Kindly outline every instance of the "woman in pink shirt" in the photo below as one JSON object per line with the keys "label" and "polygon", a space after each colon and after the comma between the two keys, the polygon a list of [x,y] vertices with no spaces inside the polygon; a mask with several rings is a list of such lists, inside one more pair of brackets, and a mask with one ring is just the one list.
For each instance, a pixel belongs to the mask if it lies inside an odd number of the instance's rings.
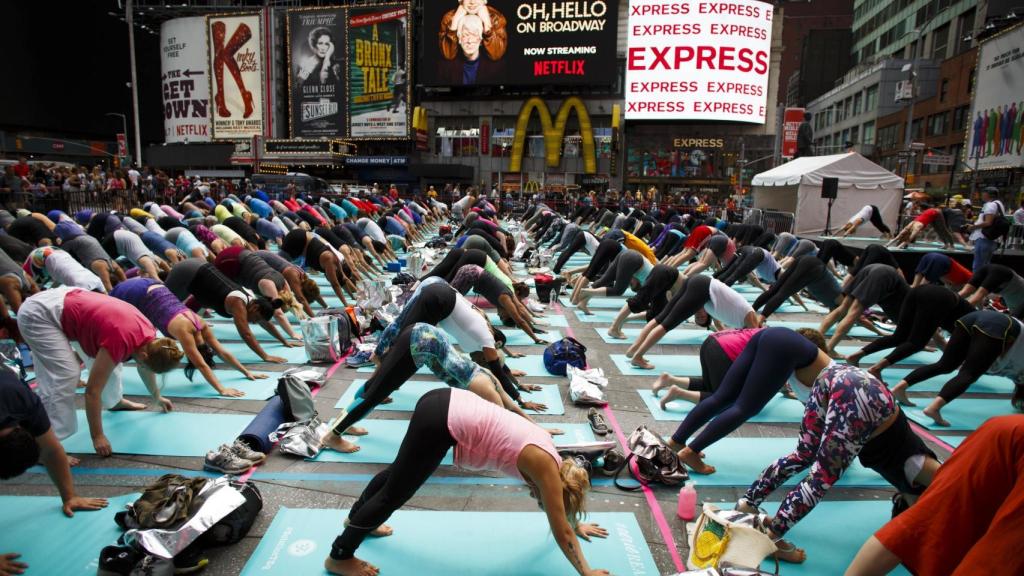
{"label": "woman in pink shirt", "polygon": [[597,525],[579,522],[585,513],[585,494],[589,487],[588,473],[571,459],[563,460],[557,452],[548,432],[535,424],[466,390],[443,388],[429,391],[418,402],[407,432],[394,463],[373,478],[351,509],[343,533],[336,538],[325,564],[327,572],[345,576],[375,576],[380,572],[377,567],[354,556],[355,552],[367,535],[390,536],[393,532],[384,522],[400,507],[411,498],[436,469],[449,451],[454,449],[454,464],[462,469],[495,471],[523,480],[546,514],[553,535],[558,545],[577,573],[581,575],[607,575],[607,571],[590,568],[584,556],[577,535],[589,541],[591,536],[606,537],[608,532]]}
{"label": "woman in pink shirt", "polygon": [[86,413],[95,450],[100,456],[109,456],[113,451],[103,432],[101,409],[118,410],[143,410],[146,406],[122,398],[121,364],[131,358],[136,360],[139,374],[153,398],[167,411],[174,409],[172,403],[160,394],[155,375],[176,368],[183,354],[173,339],[159,338],[151,322],[130,304],[109,296],[72,287],[61,287],[43,291],[29,298],[23,303],[18,315],[18,326],[25,341],[32,350],[38,386],[36,390],[51,420],[54,432],[61,440],[77,432],[75,397],[81,374],[80,357],[84,360],[89,372],[85,395]]}

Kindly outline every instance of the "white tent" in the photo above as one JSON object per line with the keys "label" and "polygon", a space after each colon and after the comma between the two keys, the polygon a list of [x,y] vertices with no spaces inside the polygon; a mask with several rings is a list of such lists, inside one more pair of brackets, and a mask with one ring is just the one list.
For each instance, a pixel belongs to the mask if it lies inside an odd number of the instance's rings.
{"label": "white tent", "polygon": [[[904,185],[903,179],[855,152],[845,154],[799,158],[753,177],[752,183],[755,208],[792,212],[795,216],[794,234],[807,236],[818,235],[824,232],[829,202],[821,197],[822,179],[828,177],[838,178],[839,186],[837,198],[833,203],[831,226],[833,234],[866,205],[877,206],[886,225],[895,231]],[[880,236],[879,232],[869,223],[864,223],[854,236]]]}

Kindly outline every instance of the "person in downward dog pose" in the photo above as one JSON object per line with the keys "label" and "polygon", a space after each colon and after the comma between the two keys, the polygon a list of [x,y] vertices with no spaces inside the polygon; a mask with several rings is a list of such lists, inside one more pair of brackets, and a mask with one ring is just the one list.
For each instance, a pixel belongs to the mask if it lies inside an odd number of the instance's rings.
{"label": "person in downward dog pose", "polygon": [[885,225],[878,207],[874,205],[866,205],[851,218],[840,230],[835,236],[843,238],[856,232],[859,227],[866,222],[870,222],[878,231],[882,233],[882,240],[891,237],[892,233],[890,229]]}

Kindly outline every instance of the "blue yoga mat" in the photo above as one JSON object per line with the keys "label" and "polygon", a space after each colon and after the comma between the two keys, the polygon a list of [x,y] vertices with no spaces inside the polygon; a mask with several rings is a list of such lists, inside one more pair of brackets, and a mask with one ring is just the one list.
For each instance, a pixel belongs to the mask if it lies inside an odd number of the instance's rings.
{"label": "blue yoga mat", "polygon": [[[677,328],[666,333],[664,337],[660,340],[659,345],[701,345],[712,333],[711,331],[699,328]],[[624,328],[622,331],[626,338],[624,339],[616,339],[609,336],[607,329],[596,329],[604,342],[611,344],[631,344],[637,341],[642,329],[638,328]]]}
{"label": "blue yoga mat", "polygon": [[[786,539],[807,551],[807,561],[802,564],[782,564],[780,572],[786,576],[816,576],[841,573],[850,563],[866,540],[889,520],[891,515],[891,503],[887,501],[829,501],[821,502],[786,534]],[[761,565],[762,570],[774,572],[774,560],[769,559]],[[909,574],[901,565],[888,574],[896,576],[905,576]],[[770,514],[776,514],[779,504],[774,502],[764,504]],[[776,492],[776,497],[781,498],[781,494]]]}
{"label": "blue yoga mat", "polygon": [[[407,381],[402,387],[391,395],[394,402],[377,406],[374,410],[389,411],[413,411],[418,400],[428,391],[448,386],[444,383],[437,381]],[[524,401],[532,401],[544,404],[548,407],[548,411],[540,414],[555,415],[560,415],[565,413],[560,393],[557,385],[542,385],[542,390],[534,392],[521,392]],[[345,408],[352,402],[359,387],[367,381],[359,379],[353,381],[346,391],[336,403],[334,408]],[[527,412],[537,414],[533,410]]]}
{"label": "blue yoga mat", "polygon": [[[241,341],[241,337],[238,332],[237,328],[233,322],[213,321],[207,321],[214,335],[218,340],[225,341]],[[257,326],[252,328],[252,332],[261,345],[266,342],[278,342],[273,336],[261,328]],[[296,322],[293,322],[293,326],[299,334],[299,327]],[[275,321],[275,327],[279,329]]]}
{"label": "blue yoga mat", "polygon": [[116,540],[123,532],[114,522],[114,514],[139,497],[138,493],[109,498],[109,507],[98,511],[76,512],[73,518],[67,518],[61,511],[61,499],[57,496],[0,496],[0,509],[4,510],[0,518],[0,531],[3,535],[3,553],[17,552],[22,555],[16,560],[29,565],[26,575],[94,576],[97,572],[97,561],[101,550],[104,546],[116,544]]}
{"label": "blue yoga mat", "polygon": [[[180,369],[157,376],[157,382],[161,389],[162,395],[172,398],[221,398],[230,400],[241,399],[263,401],[275,392],[278,374],[273,372],[256,370],[253,372],[267,374],[267,378],[250,381],[239,372],[233,369],[213,370],[223,387],[238,389],[245,392],[245,396],[238,398],[229,398],[220,396],[197,369],[191,382],[185,377],[184,370]],[[131,366],[125,366],[122,371],[122,379],[125,395],[148,396],[150,395],[136,369]],[[83,371],[82,380],[87,379],[88,371]],[[84,393],[85,388],[78,388],[77,393]]]}
{"label": "blue yoga mat", "polygon": [[[285,358],[287,364],[307,364],[308,360],[304,347],[286,347],[280,344],[260,343],[266,353],[272,356],[277,356]],[[224,345],[243,364],[263,363],[264,361],[243,342],[225,342]],[[256,326],[256,330],[262,329]]]}
{"label": "blue yoga mat", "polygon": [[[626,296],[620,297],[597,297],[591,298],[588,302],[588,308],[593,309],[601,309],[614,310],[616,311],[626,304],[626,300],[634,294],[631,290]],[[575,309],[576,305],[569,303],[567,298],[566,300],[566,307]]]}
{"label": "blue yoga mat", "polygon": [[[908,365],[913,366],[930,364],[938,361],[941,356],[941,352],[929,352],[923,351],[914,354],[898,363],[898,365]],[[869,367],[889,353],[890,349],[874,353],[864,357],[859,365],[865,368]],[[861,349],[861,346],[837,346],[835,351],[845,356],[853,353]]]}
{"label": "blue yoga mat", "polygon": [[[386,522],[395,530],[395,535],[384,538],[366,538],[356,556],[377,566],[384,575],[455,574],[462,576],[489,576],[495,574],[515,574],[519,576],[545,576],[575,573],[553,539],[544,512],[474,512],[418,511],[401,509]],[[282,507],[242,571],[242,576],[293,576],[299,574],[324,574],[323,562],[349,511],[340,509],[293,509]],[[605,569],[616,575],[655,575],[660,573],[652,557],[639,524],[632,513],[590,513],[586,521],[600,524],[610,532],[607,539],[594,538],[591,542],[579,541],[590,567]]]}
{"label": "blue yoga mat", "polygon": [[[547,323],[540,326],[544,329],[553,328],[564,328],[568,327],[567,319],[561,314],[556,311],[549,310],[546,315],[540,318],[541,323]],[[515,332],[518,328],[504,326],[497,314],[492,312],[488,314],[488,319],[493,325],[509,332]]]}
{"label": "blue yoga mat", "polygon": [[941,408],[941,416],[952,425],[948,427],[937,426],[931,418],[923,414],[921,410],[930,403],[930,399],[913,399],[918,407],[904,407],[907,416],[921,425],[933,430],[943,430],[974,431],[991,417],[1016,413],[1008,399],[984,399],[966,398],[960,397]]}
{"label": "blue yoga mat", "polygon": [[[973,393],[1006,394],[1011,394],[1015,388],[1013,382],[1008,378],[985,374],[969,387],[968,392]],[[955,375],[954,373],[937,376],[923,382],[916,384],[908,389],[909,392],[939,392],[943,385]],[[896,384],[913,370],[905,368],[889,368],[882,371],[884,381],[891,386]]]}
{"label": "blue yoga mat", "polygon": [[646,360],[656,367],[652,370],[645,370],[632,366],[629,359],[625,355],[613,354],[611,358],[621,373],[628,376],[648,376],[654,378],[665,372],[675,376],[700,376],[702,372],[699,357],[695,355],[645,355]]}
{"label": "blue yoga mat", "polygon": [[[408,428],[409,420],[388,420],[366,419],[361,421],[356,425],[368,429],[368,436],[345,436],[348,440],[353,441],[362,448],[357,452],[346,454],[330,450],[322,450],[318,456],[312,460],[319,462],[331,462],[388,464],[394,461]],[[596,440],[588,424],[572,423],[541,423],[544,428],[557,428],[564,431],[564,435],[554,436],[555,444],[589,442]],[[454,460],[450,451],[442,461],[442,465],[452,465]]]}
{"label": "blue yoga mat", "polygon": [[966,436],[955,436],[941,435],[937,437],[944,442],[954,447],[954,448],[958,448],[961,444],[966,438]]}
{"label": "blue yoga mat", "polygon": [[[513,346],[546,346],[546,344],[538,344],[523,331],[518,329],[509,329],[502,327],[502,331],[506,336],[506,345]],[[542,334],[537,334],[542,340],[546,340],[550,343],[560,340],[563,336],[561,331],[555,328],[541,327],[546,332]]]}
{"label": "blue yoga mat", "polygon": [[[753,483],[765,468],[779,458],[795,451],[797,446],[796,431],[792,430],[793,438],[727,437],[704,449],[706,463],[716,467],[716,473],[709,475],[698,475],[691,472],[691,477],[696,480],[699,486],[731,486],[746,487]],[[873,471],[865,468],[856,462],[844,473],[838,485],[852,487],[869,487],[890,486],[883,478]],[[796,475],[786,482],[787,486],[794,485],[803,479],[806,473]],[[668,432],[675,429],[669,425],[659,425],[658,429]],[[662,435],[667,438],[669,433]]]}
{"label": "blue yoga mat", "polygon": [[[528,377],[543,377],[545,376],[554,377],[544,368],[542,355],[528,355],[521,358],[506,358],[505,362],[510,369],[516,370],[516,369],[525,371]],[[371,373],[376,369],[372,365],[359,368],[357,371],[361,373]],[[415,374],[422,375],[429,375],[433,373],[425,366],[419,369]]]}
{"label": "blue yoga mat", "polygon": [[[748,422],[764,423],[801,423],[804,412],[804,406],[800,401],[787,398],[777,395],[756,415],[748,420]],[[681,400],[674,400],[667,405],[667,410],[663,410],[660,406],[660,399],[665,395],[663,391],[659,392],[659,397],[655,398],[651,390],[636,390],[656,421],[666,421],[681,422],[695,405]]]}
{"label": "blue yoga mat", "polygon": [[[102,415],[104,432],[110,443],[115,454],[132,454],[162,456],[205,456],[207,452],[225,443],[230,444],[249,423],[252,419],[252,415],[217,414],[178,412],[162,413],[150,411],[104,411]],[[77,410],[78,432],[62,441],[66,452],[90,454],[95,452],[84,410]]]}
{"label": "blue yoga mat", "polygon": [[[775,327],[782,327],[794,330],[801,328],[819,329],[820,323],[812,322],[777,321],[769,319],[768,326]],[[855,326],[847,333],[847,337],[866,338],[876,338],[879,336],[862,326]],[[830,335],[834,333],[834,325],[827,334]]]}
{"label": "blue yoga mat", "polygon": [[272,446],[269,436],[274,431],[283,423],[289,419],[285,413],[284,403],[279,396],[274,395],[261,410],[249,423],[237,438],[244,441],[252,448],[266,454],[270,453]]}

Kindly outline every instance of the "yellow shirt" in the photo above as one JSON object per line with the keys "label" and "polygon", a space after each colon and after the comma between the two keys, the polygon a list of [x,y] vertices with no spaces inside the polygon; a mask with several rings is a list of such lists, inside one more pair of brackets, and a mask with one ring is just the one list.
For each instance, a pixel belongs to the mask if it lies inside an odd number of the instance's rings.
{"label": "yellow shirt", "polygon": [[624,245],[628,248],[634,250],[640,253],[649,261],[653,264],[657,264],[657,259],[653,250],[643,241],[631,233],[623,231],[625,239]]}

